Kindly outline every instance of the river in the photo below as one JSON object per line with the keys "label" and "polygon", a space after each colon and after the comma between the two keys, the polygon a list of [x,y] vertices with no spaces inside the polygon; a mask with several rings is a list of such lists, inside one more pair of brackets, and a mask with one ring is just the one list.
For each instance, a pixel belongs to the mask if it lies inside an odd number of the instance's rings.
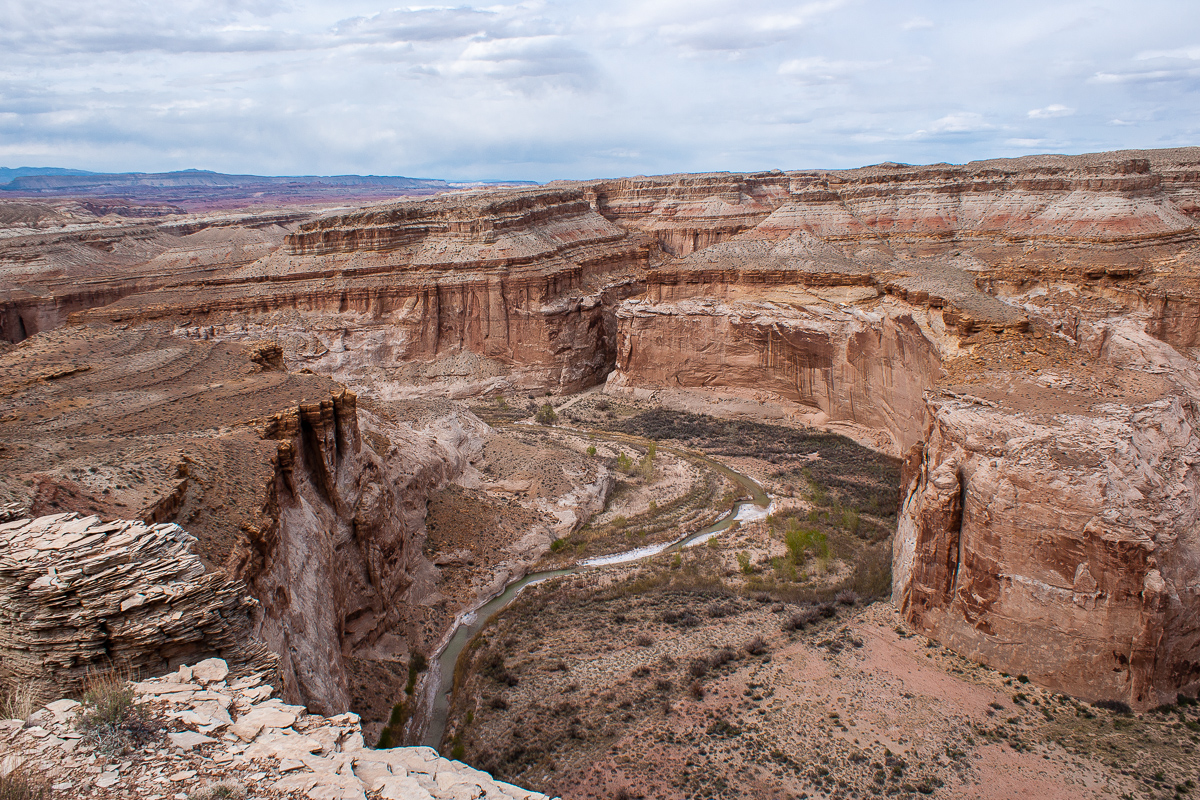
{"label": "river", "polygon": [[[755,481],[704,455],[676,448],[660,446],[661,450],[686,458],[698,460],[737,483],[751,499],[736,501],[727,513],[710,525],[672,541],[582,560],[572,567],[531,573],[508,585],[502,593],[460,617],[448,643],[430,662],[434,680],[429,689],[433,696],[430,722],[424,741],[425,746],[439,747],[447,721],[456,663],[462,650],[490,619],[510,604],[525,587],[553,578],[607,566],[629,562],[703,543],[738,522],[765,518],[769,511],[770,500],[764,489]],[[611,438],[630,443],[639,442],[635,437],[605,435],[601,438]]]}

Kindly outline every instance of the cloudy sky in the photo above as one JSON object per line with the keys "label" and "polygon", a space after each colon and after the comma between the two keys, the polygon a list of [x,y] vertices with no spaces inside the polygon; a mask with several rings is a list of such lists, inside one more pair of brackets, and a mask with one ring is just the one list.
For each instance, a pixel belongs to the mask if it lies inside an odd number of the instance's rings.
{"label": "cloudy sky", "polygon": [[186,168],[265,174],[381,174],[452,178],[576,178],[688,171],[857,166],[886,160],[927,163],[1025,154],[1200,144],[1200,11],[1188,0],[1003,0],[819,0],[813,3],[772,0],[546,0],[506,4],[396,7],[366,0],[0,0],[0,166],[60,166],[101,171],[153,171]]}

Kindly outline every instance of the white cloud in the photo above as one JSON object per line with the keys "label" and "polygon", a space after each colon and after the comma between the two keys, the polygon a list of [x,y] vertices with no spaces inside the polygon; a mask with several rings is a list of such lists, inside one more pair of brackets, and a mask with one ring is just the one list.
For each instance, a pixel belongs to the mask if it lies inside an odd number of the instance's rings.
{"label": "white cloud", "polygon": [[1052,104],[1042,108],[1033,109],[1027,112],[1028,119],[1044,119],[1064,117],[1073,115],[1076,112],[1073,109],[1061,104]]}
{"label": "white cloud", "polygon": [[[1190,143],[1200,126],[1200,45],[1200,15],[1179,14],[1177,0],[1065,0],[1012,0],[1004,4],[774,0],[499,0],[394,8],[377,0],[108,0],[104,2],[0,0],[0,165],[29,163],[101,170],[152,170],[191,167],[275,174],[347,173],[404,174],[453,178],[506,177],[543,179],[701,170],[962,161],[1053,147],[1065,152]],[[1046,120],[1054,120],[1054,140],[1043,139]]]}
{"label": "white cloud", "polygon": [[1011,138],[1006,140],[1004,144],[1027,150],[1044,147],[1051,140],[1031,138]]}
{"label": "white cloud", "polygon": [[976,112],[957,112],[943,116],[930,125],[929,131],[936,133],[956,133],[980,131],[989,129],[993,126],[985,122],[983,116]]}
{"label": "white cloud", "polygon": [[778,69],[778,74],[788,76],[804,84],[838,83],[848,80],[851,76],[888,65],[886,61],[834,61],[821,57],[810,57],[785,61]]}

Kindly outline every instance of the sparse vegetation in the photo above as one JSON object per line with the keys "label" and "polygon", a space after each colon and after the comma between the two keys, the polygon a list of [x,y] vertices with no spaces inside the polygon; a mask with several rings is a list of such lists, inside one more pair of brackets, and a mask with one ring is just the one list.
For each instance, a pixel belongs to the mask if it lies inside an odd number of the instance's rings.
{"label": "sparse vegetation", "polygon": [[188,800],[244,800],[247,796],[247,791],[244,786],[231,782],[221,782],[219,783],[211,784],[188,794]]}
{"label": "sparse vegetation", "polygon": [[43,776],[23,768],[19,768],[5,775],[0,775],[0,800],[48,800],[53,797],[50,780]]}
{"label": "sparse vegetation", "polygon": [[16,682],[0,691],[0,719],[27,719],[39,706],[39,698],[32,684],[27,682]]}
{"label": "sparse vegetation", "polygon": [[555,425],[558,420],[558,416],[553,406],[549,403],[544,403],[537,411],[535,415],[535,421],[539,424],[545,426]]}
{"label": "sparse vegetation", "polygon": [[88,679],[77,724],[87,742],[100,752],[111,756],[120,755],[132,748],[144,746],[157,738],[161,727],[145,706],[137,702],[132,688],[123,673],[113,670],[95,675]]}

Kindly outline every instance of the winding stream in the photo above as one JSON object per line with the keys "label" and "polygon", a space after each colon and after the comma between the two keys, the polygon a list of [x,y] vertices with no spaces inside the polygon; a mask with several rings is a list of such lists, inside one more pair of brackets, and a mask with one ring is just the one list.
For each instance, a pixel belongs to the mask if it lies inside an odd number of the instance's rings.
{"label": "winding stream", "polygon": [[[429,726],[423,744],[438,748],[447,723],[456,663],[464,647],[494,616],[510,604],[525,587],[559,576],[579,573],[586,570],[632,561],[702,543],[730,527],[736,522],[763,519],[769,511],[770,500],[764,489],[755,481],[704,455],[660,445],[658,449],[683,457],[699,461],[738,484],[752,499],[736,501],[727,513],[711,524],[675,540],[579,561],[572,567],[531,573],[507,586],[502,593],[459,618],[449,642],[432,660],[431,669],[436,680],[431,683],[432,700]],[[610,438],[632,444],[639,441],[633,437],[603,435]]]}

